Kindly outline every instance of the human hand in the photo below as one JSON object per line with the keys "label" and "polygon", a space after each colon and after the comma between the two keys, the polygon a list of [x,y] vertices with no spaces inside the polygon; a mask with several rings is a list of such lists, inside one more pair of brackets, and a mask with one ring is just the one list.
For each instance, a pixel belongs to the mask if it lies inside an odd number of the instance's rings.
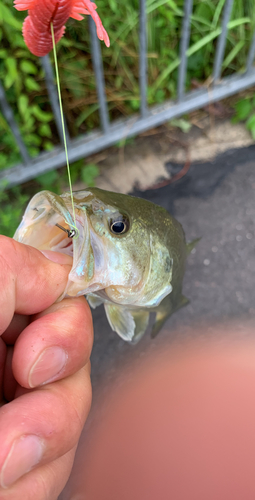
{"label": "human hand", "polygon": [[71,258],[66,255],[48,252],[53,262],[36,249],[16,242],[4,236],[0,236],[0,400],[2,404],[0,411],[0,500],[19,500],[55,500],[63,488],[70,473],[77,444],[91,404],[90,366],[89,360],[93,339],[91,314],[85,298],[65,299],[59,303],[54,303],[64,290],[71,265]]}

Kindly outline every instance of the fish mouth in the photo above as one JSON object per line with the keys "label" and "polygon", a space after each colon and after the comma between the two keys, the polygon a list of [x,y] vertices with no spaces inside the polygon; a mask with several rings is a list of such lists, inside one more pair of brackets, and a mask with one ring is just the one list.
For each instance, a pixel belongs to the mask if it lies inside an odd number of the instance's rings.
{"label": "fish mouth", "polygon": [[68,209],[59,196],[47,191],[43,191],[35,195],[30,202],[24,214],[23,219],[14,236],[14,240],[28,244],[40,250],[48,250],[57,251],[68,255],[73,256],[73,238],[69,238],[69,232],[74,226],[74,222]]}
{"label": "fish mouth", "polygon": [[42,191],[34,196],[31,200],[26,210],[21,223],[14,235],[14,239],[22,243],[27,244],[41,251],[48,250],[65,254],[70,256],[73,260],[72,268],[68,278],[68,282],[64,294],[60,297],[82,295],[88,292],[93,275],[94,267],[94,259],[90,241],[89,221],[85,210],[81,210],[79,206],[75,205],[75,222],[72,213],[71,197],[66,194],[63,197],[47,191]]}

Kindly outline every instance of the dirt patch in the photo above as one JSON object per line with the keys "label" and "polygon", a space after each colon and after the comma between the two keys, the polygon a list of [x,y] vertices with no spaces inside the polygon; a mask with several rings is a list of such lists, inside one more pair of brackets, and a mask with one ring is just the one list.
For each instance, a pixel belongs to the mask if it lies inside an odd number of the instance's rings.
{"label": "dirt patch", "polygon": [[[113,147],[95,156],[90,160],[97,163],[100,168],[101,173],[97,181],[97,187],[104,189],[126,193],[131,192],[134,186],[144,190],[156,184],[164,179],[169,179],[171,175],[166,167],[169,162],[184,164],[188,160],[192,162],[203,162],[212,160],[219,154],[231,149],[246,147],[254,143],[253,139],[243,124],[233,124],[228,120],[217,119],[201,114],[197,119],[193,119],[194,124],[189,133],[184,133],[177,128],[165,125],[149,131],[143,134],[119,148]],[[75,185],[73,189],[84,189],[85,185],[79,182]]]}

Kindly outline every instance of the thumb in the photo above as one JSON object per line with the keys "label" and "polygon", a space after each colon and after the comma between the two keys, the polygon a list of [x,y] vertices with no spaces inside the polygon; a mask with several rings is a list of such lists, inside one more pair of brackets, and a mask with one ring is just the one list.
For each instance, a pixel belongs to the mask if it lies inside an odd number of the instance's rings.
{"label": "thumb", "polygon": [[71,270],[72,261],[71,257],[53,252],[48,252],[44,255],[36,249],[13,240],[4,236],[0,236],[0,335],[7,328],[15,312],[24,315],[31,315],[42,311],[55,302],[60,295],[64,292],[70,270]]}

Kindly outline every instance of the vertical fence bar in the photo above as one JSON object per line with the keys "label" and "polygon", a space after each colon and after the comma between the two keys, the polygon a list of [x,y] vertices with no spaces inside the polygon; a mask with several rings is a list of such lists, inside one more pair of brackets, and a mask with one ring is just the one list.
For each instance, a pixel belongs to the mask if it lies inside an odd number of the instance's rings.
{"label": "vertical fence bar", "polygon": [[[56,124],[58,133],[60,139],[62,144],[64,144],[62,125],[58,95],[55,84],[55,79],[52,67],[49,56],[47,55],[41,58],[41,63],[45,74],[46,84],[47,89],[51,105],[55,119]],[[67,143],[67,145],[70,139],[66,124],[65,122],[65,128]]]}
{"label": "vertical fence bar", "polygon": [[21,136],[20,132],[15,120],[13,112],[6,99],[4,90],[0,82],[0,104],[2,111],[3,115],[5,118],[11,129],[13,135],[15,139],[17,145],[19,149],[23,160],[25,164],[26,165],[30,165],[31,161],[29,154]]}
{"label": "vertical fence bar", "polygon": [[97,36],[95,23],[94,22],[90,15],[89,17],[89,23],[91,42],[92,58],[93,66],[96,78],[97,93],[98,97],[99,105],[99,110],[101,126],[104,132],[107,133],[109,129],[109,117],[105,94],[105,83],[103,71],[103,67],[100,43]]}
{"label": "vertical fence bar", "polygon": [[225,6],[224,8],[222,24],[222,29],[220,37],[219,37],[217,45],[213,71],[213,82],[216,83],[220,78],[221,72],[221,68],[223,60],[225,50],[227,34],[228,27],[227,27],[230,17],[232,9],[233,1],[234,0],[226,0]]}
{"label": "vertical fence bar", "polygon": [[190,20],[192,12],[193,4],[193,0],[185,0],[185,6],[184,15],[182,25],[182,30],[180,48],[180,63],[178,75],[178,101],[182,101],[185,91],[185,86],[187,66],[187,50],[189,45],[190,35]]}
{"label": "vertical fence bar", "polygon": [[253,64],[255,56],[255,32],[254,32],[250,48],[247,60],[246,71],[247,73],[251,71]]}
{"label": "vertical fence bar", "polygon": [[146,5],[146,0],[140,0],[140,24],[139,31],[140,29],[139,38],[140,42],[139,57],[139,73],[140,95],[140,112],[143,119],[148,113],[147,104],[147,29],[146,24],[147,26]]}

